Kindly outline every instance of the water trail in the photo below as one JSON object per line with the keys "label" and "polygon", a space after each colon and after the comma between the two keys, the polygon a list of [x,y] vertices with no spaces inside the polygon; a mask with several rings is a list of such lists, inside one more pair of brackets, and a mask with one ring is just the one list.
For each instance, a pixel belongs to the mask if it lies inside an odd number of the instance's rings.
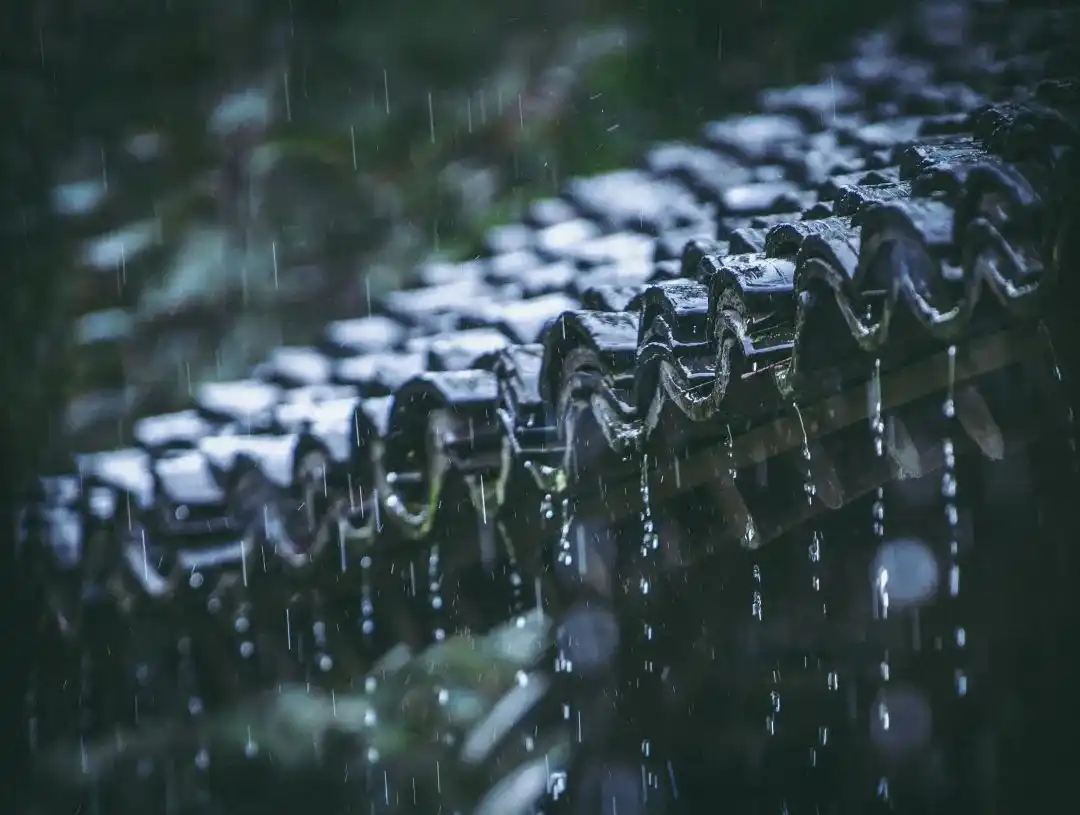
{"label": "water trail", "polygon": [[525,607],[524,602],[523,579],[513,546],[507,546],[507,564],[511,589],[511,610],[516,622],[519,627],[524,625],[524,617]]}
{"label": "water trail", "polygon": [[[827,622],[827,602],[822,594],[821,575],[821,560],[824,535],[816,518],[810,525],[810,542],[808,546],[809,578],[815,605],[820,605],[821,623]],[[802,435],[801,455],[804,468],[804,494],[808,505],[813,505],[817,492],[813,469],[814,463],[804,419],[798,404],[793,402],[793,407],[800,424]],[[828,705],[823,711],[824,720],[818,726],[816,739],[809,751],[810,772],[816,775],[819,769],[819,753],[827,748],[829,731],[828,714]],[[816,673],[821,670],[821,657],[815,654],[806,654],[804,667],[811,672]],[[810,803],[819,810],[826,803],[818,797]],[[821,782],[811,784],[816,793],[824,788]],[[827,681],[831,683],[832,672]]]}
{"label": "water trail", "polygon": [[[1078,450],[1076,431],[1076,420],[1074,407],[1070,400],[1065,400],[1065,413],[1066,437],[1070,452],[1070,465],[1074,473],[1080,468],[1080,459],[1077,454]],[[1040,332],[1050,352],[1052,375],[1058,388],[1064,386],[1064,379],[1053,341],[1049,329],[1044,325],[1040,325]]]}
{"label": "water trail", "polygon": [[[885,441],[884,435],[885,427],[882,406],[881,373],[881,359],[876,357],[868,394],[869,399],[871,432],[875,455],[878,459],[878,467],[884,467]],[[877,725],[883,731],[889,731],[891,723],[887,692],[890,679],[889,651],[885,649],[879,668],[877,703],[872,714],[877,718]],[[876,619],[884,620],[888,618],[890,601],[889,592],[889,574],[886,565],[881,565],[873,577],[874,611]],[[885,511],[884,486],[878,486],[872,506],[872,529],[876,551],[882,551],[885,533]],[[883,774],[878,780],[876,789],[878,798],[887,804],[891,801],[889,779]]]}
{"label": "water trail", "polygon": [[[147,620],[142,617],[135,617],[131,622],[125,644],[128,653],[137,655],[140,660],[136,666],[132,692],[133,718],[135,726],[139,726],[141,715],[154,716],[162,691],[156,674],[160,667],[159,650],[160,642],[153,629],[148,630]],[[140,661],[145,658],[150,662]]]}
{"label": "water trail", "polygon": [[24,698],[24,707],[26,715],[27,729],[27,743],[30,753],[36,752],[38,743],[38,711],[37,688],[41,680],[35,667],[29,678],[28,689]]}
{"label": "water trail", "polygon": [[549,522],[553,520],[555,515],[555,511],[552,494],[549,492],[543,496],[540,507],[541,518],[542,522]]}
{"label": "water trail", "polygon": [[[360,558],[361,578],[361,630],[366,649],[367,656],[372,656],[376,655],[376,645],[375,641],[376,627],[374,612],[374,592],[372,575],[374,564],[372,553],[370,549],[362,554]],[[377,688],[378,680],[374,674],[369,673],[365,679],[364,692],[370,702],[370,698]],[[374,724],[374,709],[369,706],[368,710],[370,714],[365,716],[365,724],[369,725]],[[364,545],[370,545],[373,539],[368,538]]]}
{"label": "water trail", "polygon": [[[256,652],[255,642],[251,638],[251,626],[250,619],[242,609],[236,616],[233,622],[233,627],[239,641],[238,650],[242,660],[253,664]],[[291,652],[291,629],[289,623],[288,610],[286,610],[286,630],[288,646]]]}
{"label": "water trail", "polygon": [[956,421],[955,384],[956,347],[951,345],[948,349],[948,385],[942,409],[947,426],[942,442],[943,452],[943,470],[941,484],[941,494],[943,499],[948,543],[948,604],[953,611],[954,621],[953,641],[957,663],[953,665],[955,693],[961,697],[966,696],[968,691],[967,675],[963,667],[963,653],[967,643],[966,631],[960,621],[955,619],[958,614],[961,570],[959,556],[957,495],[958,491],[955,451],[952,432]]}
{"label": "water trail", "polygon": [[[758,622],[763,622],[762,574],[760,565],[756,559],[751,564],[752,589],[751,596],[751,617]],[[779,706],[779,692],[777,687],[778,673],[774,669],[768,699],[769,705],[765,723],[766,731],[770,737],[775,736],[776,724],[775,716]],[[729,463],[728,474],[733,489],[737,489],[736,485],[738,471],[735,463],[733,437],[730,425],[728,425],[726,442],[727,454]],[[756,536],[756,531],[748,534]]]}
{"label": "water trail", "polygon": [[210,769],[211,757],[210,748],[205,736],[205,728],[200,725],[204,708],[198,680],[198,671],[193,658],[192,637],[184,634],[177,642],[177,672],[179,689],[181,697],[186,699],[186,708],[195,738],[194,764],[198,772],[193,779],[195,796],[201,801],[209,801],[209,778],[206,772]]}
{"label": "water trail", "polygon": [[[515,621],[515,625],[522,628],[525,624],[525,604],[523,576],[515,547],[501,520],[497,525],[497,534],[501,536],[506,559],[506,568],[511,590],[510,605],[511,615]],[[545,525],[545,518],[541,517],[541,527]],[[540,608],[538,603],[537,613],[540,614]],[[551,496],[545,496],[549,501]]]}
{"label": "water trail", "polygon": [[95,721],[93,706],[95,700],[94,695],[94,660],[90,648],[84,647],[81,655],[78,702],[78,731],[80,742],[81,772],[85,774],[89,773],[87,746],[93,736]]}
{"label": "water trail", "polygon": [[561,502],[561,522],[559,542],[557,551],[559,560],[563,565],[568,566],[573,565],[573,556],[571,550],[571,544],[569,532],[573,522],[573,517],[571,512],[569,498],[565,496]]}
{"label": "water trail", "polygon": [[[372,555],[374,538],[371,522],[367,522],[360,526],[354,526],[350,520],[339,520],[338,532],[342,573],[346,572],[352,558],[359,549],[360,583],[360,628],[367,655],[374,655],[376,624],[374,613],[374,588],[372,574],[374,564]],[[361,497],[360,511],[362,519],[365,516]]]}
{"label": "water trail", "polygon": [[317,668],[321,673],[325,674],[332,670],[334,664],[332,656],[329,652],[325,619],[325,608],[320,595],[316,593],[312,599],[313,607],[313,619],[311,629],[314,650],[313,655]]}
{"label": "water trail", "polygon": [[[481,474],[477,479],[469,478],[469,486],[473,496],[474,504],[479,501],[480,509],[477,519],[481,561],[493,568],[505,567],[505,573],[510,585],[510,611],[516,625],[520,627],[525,625],[524,614],[525,603],[523,577],[514,546],[501,520],[497,520],[497,512],[488,513],[488,493],[484,478]],[[493,507],[498,505],[498,490],[494,487],[492,494]],[[505,563],[499,564],[500,552],[505,556]],[[546,525],[543,517],[540,525]]]}
{"label": "water trail", "polygon": [[726,428],[727,432],[726,445],[727,456],[729,465],[728,474],[730,481],[734,485],[737,478],[737,469],[735,464],[733,440],[733,434],[729,423]]}
{"label": "water trail", "polygon": [[431,545],[428,554],[428,566],[427,571],[430,605],[432,612],[433,637],[436,642],[442,642],[446,636],[446,630],[444,626],[444,600],[442,595],[443,581],[444,576],[441,563],[441,551],[440,546],[437,542]]}
{"label": "water trail", "polygon": [[[649,693],[660,690],[655,680],[657,675],[657,655],[656,632],[650,612],[652,601],[650,596],[652,575],[658,572],[659,537],[656,531],[652,512],[649,482],[649,458],[646,452],[642,459],[640,488],[641,506],[642,541],[640,550],[642,575],[638,587],[643,611],[641,620],[644,639],[642,645],[644,674],[648,678],[645,683]],[[658,790],[663,776],[658,766],[659,762],[653,742],[647,730],[642,734],[641,753],[641,766],[644,797],[647,801],[650,790]]]}
{"label": "water trail", "polygon": [[[574,562],[571,552],[570,531],[573,521],[569,497],[563,496],[561,503],[561,517],[560,533],[557,548],[557,557],[560,564],[569,567]],[[557,650],[554,669],[556,674],[571,673],[573,669],[572,663],[564,647],[565,643],[560,638]],[[569,723],[573,714],[572,682],[565,682],[567,693],[563,702],[563,719]]]}
{"label": "water trail", "polygon": [[373,561],[370,554],[365,553],[360,557],[361,579],[361,631],[365,642],[369,647],[369,653],[373,653],[373,641],[376,628],[374,616],[374,604],[372,578]]}

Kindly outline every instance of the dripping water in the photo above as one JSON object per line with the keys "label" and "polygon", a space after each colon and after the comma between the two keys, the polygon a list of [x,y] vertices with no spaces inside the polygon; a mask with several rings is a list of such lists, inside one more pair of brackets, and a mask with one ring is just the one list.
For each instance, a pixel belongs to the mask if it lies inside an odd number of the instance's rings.
{"label": "dripping water", "polygon": [[[640,518],[642,526],[641,561],[641,577],[638,587],[643,611],[641,621],[644,640],[642,649],[644,656],[643,668],[645,677],[656,677],[657,650],[656,633],[649,610],[651,604],[650,581],[656,572],[659,547],[659,536],[656,530],[651,505],[649,481],[649,461],[647,452],[642,459],[640,489],[641,505]],[[649,789],[659,789],[662,776],[657,769],[658,761],[652,739],[647,731],[642,734],[641,751],[643,791],[647,798]],[[647,682],[650,691],[655,688],[655,683]]]}
{"label": "dripping water", "polygon": [[360,591],[361,595],[361,630],[365,643],[369,648],[369,653],[373,652],[373,641],[375,632],[374,605],[372,578],[373,561],[370,554],[365,553],[360,557],[361,579]]}
{"label": "dripping water", "polygon": [[[752,588],[751,597],[751,615],[753,619],[759,622],[763,621],[762,575],[759,563],[755,559],[751,565]],[[766,731],[770,736],[775,735],[775,715],[779,708],[779,693],[776,686],[778,672],[774,670],[772,685],[769,692],[769,705],[765,723]],[[726,426],[727,433],[726,444],[728,463],[728,476],[732,489],[737,489],[736,484],[738,473],[735,461],[733,433],[730,424]]]}
{"label": "dripping water", "polygon": [[[552,492],[545,492],[540,504],[540,526],[546,530],[554,521],[556,514]],[[536,577],[536,606],[538,615],[542,613],[541,589],[540,578]],[[560,527],[560,546],[557,552],[557,556],[563,551],[561,541],[566,537]],[[511,568],[515,570],[517,566],[515,558],[511,563]],[[515,592],[515,603],[517,603],[517,592]],[[511,550],[511,558],[516,557]]]}
{"label": "dripping water", "polygon": [[515,619],[515,624],[519,627],[524,626],[524,602],[523,579],[513,546],[506,547],[507,555],[507,564],[511,589],[511,609],[512,615]]}
{"label": "dripping water", "polygon": [[734,485],[737,478],[737,469],[735,464],[734,449],[734,442],[730,423],[726,427],[727,432],[726,443],[727,456],[729,464],[728,475],[730,482]]}
{"label": "dripping water", "polygon": [[[556,551],[558,562],[565,566],[569,566],[574,562],[571,552],[570,531],[573,521],[569,498],[565,496],[561,499],[560,530],[559,539]],[[554,669],[556,674],[568,674],[572,672],[573,668],[572,662],[567,654],[563,641],[559,640]],[[563,720],[570,722],[573,712],[573,706],[571,694],[572,682],[566,682],[567,693],[562,704]]]}
{"label": "dripping water", "polygon": [[333,658],[329,652],[327,637],[327,629],[324,617],[324,606],[320,596],[316,594],[313,599],[314,607],[314,619],[311,625],[311,630],[313,646],[313,656],[319,672],[324,674],[329,672],[333,667]]}
{"label": "dripping water", "polygon": [[[1070,400],[1066,400],[1064,420],[1067,442],[1070,453],[1070,464],[1075,472],[1080,463],[1077,455],[1078,449],[1076,434],[1076,424],[1074,408]],[[1050,333],[1046,326],[1042,325],[1040,329],[1050,353],[1051,373],[1058,387],[1064,385],[1064,377]]]}
{"label": "dripping water", "polygon": [[555,515],[555,512],[552,493],[548,492],[543,497],[540,507],[541,518],[542,522],[549,522],[553,520]]}
{"label": "dripping water", "polygon": [[[885,428],[882,405],[881,370],[881,357],[875,359],[869,391],[870,423],[874,452],[879,470],[883,467],[885,450]],[[889,731],[891,723],[887,692],[890,678],[889,651],[885,649],[879,668],[879,684],[874,714],[882,731]],[[876,618],[883,620],[888,618],[890,601],[888,569],[882,566],[874,576],[874,610]],[[872,517],[871,521],[875,551],[882,551],[885,533],[885,513],[884,486],[879,486],[876,490],[872,507]],[[878,798],[884,802],[891,801],[889,779],[883,775],[878,781],[876,789]]]}
{"label": "dripping water", "polygon": [[[233,627],[239,641],[238,651],[243,662],[250,663],[254,661],[256,650],[255,644],[252,638],[251,623],[247,613],[240,611],[233,621]],[[286,611],[286,635],[291,649],[291,631],[288,608]]]}
{"label": "dripping water", "polygon": [[[821,618],[824,623],[827,617],[827,604],[821,592],[821,560],[824,535],[815,519],[810,525],[810,540],[807,551],[808,555],[810,587],[815,604],[820,606]],[[813,459],[804,418],[797,403],[792,404],[800,424],[802,435],[801,455],[804,471],[804,479],[803,490],[808,506],[813,506],[817,491],[813,471]],[[812,773],[819,769],[819,753],[828,747],[829,725],[827,720],[818,725],[816,737],[809,751],[809,762]],[[820,658],[808,653],[804,666],[811,671],[821,670]],[[835,674],[829,671],[826,683],[829,690],[835,688]],[[823,802],[817,801],[814,806],[821,806]]]}
{"label": "dripping water", "polygon": [[27,717],[27,738],[26,743],[30,752],[36,752],[38,743],[38,721],[37,712],[38,708],[37,695],[37,688],[40,681],[36,668],[31,675],[28,684],[28,689],[25,695],[24,704]]}
{"label": "dripping water", "polygon": [[209,795],[207,772],[210,766],[211,758],[210,750],[201,721],[204,710],[203,702],[198,682],[198,674],[192,654],[193,641],[190,635],[183,635],[177,643],[179,685],[182,697],[186,698],[186,710],[195,735],[195,750],[193,761],[198,772],[195,778],[196,795],[205,801]]}
{"label": "dripping water", "polygon": [[436,642],[442,642],[446,636],[446,631],[444,627],[444,599],[442,595],[443,583],[443,574],[441,560],[441,549],[439,543],[435,543],[429,548],[427,573],[429,590],[429,599],[433,620],[432,636]]}
{"label": "dripping water", "polygon": [[570,510],[569,501],[569,497],[563,497],[561,504],[561,521],[560,534],[557,552],[559,562],[565,566],[569,566],[573,564],[573,556],[571,552],[570,530],[573,520]]}
{"label": "dripping water", "polygon": [[[958,603],[961,575],[959,557],[956,459],[952,431],[956,420],[955,387],[956,346],[949,346],[948,351],[948,385],[942,409],[947,426],[942,442],[943,452],[943,467],[941,487],[948,542],[948,586],[949,604],[955,609]],[[954,628],[952,637],[959,664],[953,665],[955,693],[960,697],[967,696],[968,682],[960,657],[967,643],[966,631],[960,621],[953,620]]]}
{"label": "dripping water", "polygon": [[92,705],[93,693],[93,681],[92,676],[93,666],[92,657],[88,651],[84,650],[81,656],[79,693],[78,697],[80,750],[81,770],[84,774],[88,773],[88,763],[87,744],[92,736],[93,720]]}
{"label": "dripping water", "polygon": [[[501,523],[496,527],[503,532],[504,538],[503,550],[506,558],[506,569],[511,591],[510,605],[511,615],[518,627],[524,626],[524,604],[523,579],[515,548],[506,535]],[[494,532],[494,528],[489,525],[489,520],[487,516],[486,501],[483,478],[480,477],[479,491],[482,502],[482,509],[479,534],[484,541],[485,536]]]}

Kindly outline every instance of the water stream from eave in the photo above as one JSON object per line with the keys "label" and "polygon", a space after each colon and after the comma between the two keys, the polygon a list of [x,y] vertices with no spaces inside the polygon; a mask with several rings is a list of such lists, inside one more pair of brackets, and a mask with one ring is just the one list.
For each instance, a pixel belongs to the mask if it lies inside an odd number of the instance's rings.
{"label": "water stream from eave", "polygon": [[[942,701],[959,716],[948,738],[950,757],[958,770],[967,763],[963,754],[969,750],[969,732],[965,732],[966,709],[970,703],[967,653],[969,645],[961,598],[962,552],[956,452],[954,440],[958,432],[955,373],[957,349],[951,345],[948,349],[948,382],[942,410],[945,425],[942,438],[942,469],[940,489],[944,519],[946,550],[943,559],[947,565],[946,593],[941,603],[942,619],[937,635],[945,657],[945,670],[951,673],[950,681],[946,686],[952,688],[953,698]],[[970,788],[976,779],[968,777],[963,779],[966,787],[962,796],[977,795],[977,791]]]}
{"label": "water stream from eave", "polygon": [[[868,394],[870,413],[870,427],[874,453],[879,461],[879,466],[884,465],[885,445],[885,424],[882,406],[881,357],[875,359]],[[887,648],[882,655],[878,673],[876,701],[872,715],[876,717],[876,723],[871,723],[883,732],[889,731],[892,723],[888,699],[890,676],[890,656]],[[882,552],[885,541],[885,503],[884,486],[879,486],[876,490],[871,508],[871,525],[875,551]],[[888,619],[890,606],[889,583],[890,576],[887,568],[880,568],[874,576],[874,607],[875,617],[883,621]],[[876,792],[877,798],[888,806],[892,798],[889,777],[884,773],[877,779]]]}
{"label": "water stream from eave", "polygon": [[436,541],[428,549],[427,573],[428,587],[428,599],[430,604],[432,616],[432,637],[435,642],[442,642],[446,636],[443,590],[444,575],[441,562],[441,545]]}
{"label": "water stream from eave", "polygon": [[[830,748],[830,715],[834,705],[828,704],[820,713],[821,717],[814,740],[809,749],[808,759],[811,770],[811,789],[809,805],[817,809],[830,805],[826,795],[827,780],[821,777],[822,754]],[[812,608],[820,608],[820,621],[823,627],[828,624],[828,607],[822,588],[822,551],[825,540],[821,522],[815,516],[809,525],[809,542],[807,547],[809,588],[812,595]],[[819,496],[814,474],[814,461],[802,412],[797,403],[792,404],[799,422],[802,435],[801,457],[804,469],[803,491],[808,506],[812,506]],[[830,657],[810,651],[805,654],[803,666],[812,682],[825,681],[827,692],[835,692],[837,688],[834,673],[825,662]],[[818,628],[811,620],[811,631]]]}
{"label": "water stream from eave", "polygon": [[[957,348],[951,345],[948,349],[948,383],[942,411],[947,424],[942,441],[943,467],[941,482],[941,494],[947,531],[948,561],[948,593],[951,616],[958,618],[961,569],[960,561],[958,491],[955,448],[953,439],[956,421],[955,376]],[[955,649],[954,682],[956,694],[962,698],[968,693],[968,680],[963,665],[963,652],[967,644],[967,632],[958,619],[953,619],[954,627],[952,640]]]}
{"label": "water stream from eave", "polygon": [[[640,577],[637,588],[642,610],[641,623],[643,671],[647,693],[659,691],[657,662],[660,656],[657,646],[657,630],[653,612],[653,581],[660,571],[659,556],[660,540],[654,523],[649,482],[649,457],[646,452],[642,457],[640,488],[642,537],[640,551]],[[643,795],[647,804],[650,791],[660,791],[663,776],[658,765],[662,762],[656,747],[656,738],[646,730],[642,733],[641,752],[641,767]]]}
{"label": "water stream from eave", "polygon": [[[556,557],[559,564],[568,568],[574,563],[571,551],[570,530],[574,520],[570,498],[565,493],[560,502],[559,518],[560,522],[559,537],[556,550]],[[554,669],[556,674],[573,674],[573,665],[570,656],[566,651],[567,641],[557,637],[557,645]],[[569,676],[563,684],[567,691],[562,702],[562,715],[565,722],[570,723],[574,714],[573,695],[573,680]],[[548,780],[548,792],[557,800],[565,792],[567,780],[565,776],[553,775]],[[545,520],[551,520],[555,514],[552,496],[547,493],[542,504],[541,512]]]}

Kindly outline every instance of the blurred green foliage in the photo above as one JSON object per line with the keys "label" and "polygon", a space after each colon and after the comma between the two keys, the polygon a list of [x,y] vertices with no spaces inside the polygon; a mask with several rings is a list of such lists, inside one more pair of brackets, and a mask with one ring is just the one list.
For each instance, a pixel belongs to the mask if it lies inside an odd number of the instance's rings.
{"label": "blurred green foliage", "polygon": [[[355,689],[332,693],[311,687],[286,686],[250,699],[235,708],[185,722],[158,721],[86,745],[61,745],[42,759],[37,776],[41,781],[32,812],[76,811],[88,799],[108,813],[143,812],[164,806],[173,813],[258,813],[295,812],[315,804],[326,814],[346,812],[370,799],[382,813],[429,811],[471,812],[483,800],[491,815],[521,814],[543,791],[549,775],[566,761],[570,733],[553,727],[536,737],[530,724],[545,707],[546,679],[533,670],[550,647],[550,621],[532,613],[519,624],[508,624],[481,637],[459,636],[414,655],[401,646],[384,657],[366,677],[356,677]],[[533,782],[499,791],[499,779],[522,773]]]}

